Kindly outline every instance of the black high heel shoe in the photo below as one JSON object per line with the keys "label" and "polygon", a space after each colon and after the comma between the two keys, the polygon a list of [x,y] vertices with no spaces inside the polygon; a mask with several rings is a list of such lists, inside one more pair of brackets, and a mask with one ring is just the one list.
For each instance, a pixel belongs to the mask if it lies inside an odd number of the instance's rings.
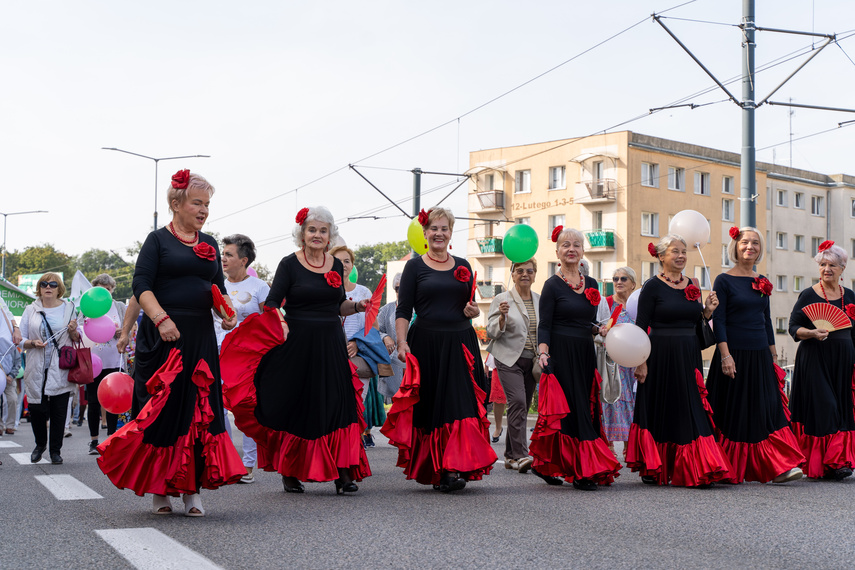
{"label": "black high heel shoe", "polygon": [[283,475],[282,478],[283,485],[285,492],[290,493],[304,493],[305,489],[301,482],[294,477],[287,477]]}
{"label": "black high heel shoe", "polygon": [[532,473],[543,480],[549,485],[554,486],[558,486],[563,485],[563,480],[560,478],[543,474],[538,471],[532,466],[531,471]]}
{"label": "black high heel shoe", "polygon": [[466,487],[466,481],[459,477],[448,472],[443,472],[440,479],[440,484],[434,486],[434,489],[446,493],[461,490]]}
{"label": "black high heel shoe", "polygon": [[339,495],[346,493],[353,493],[358,491],[358,485],[351,480],[346,482],[341,478],[339,478],[334,481],[336,490],[336,494]]}

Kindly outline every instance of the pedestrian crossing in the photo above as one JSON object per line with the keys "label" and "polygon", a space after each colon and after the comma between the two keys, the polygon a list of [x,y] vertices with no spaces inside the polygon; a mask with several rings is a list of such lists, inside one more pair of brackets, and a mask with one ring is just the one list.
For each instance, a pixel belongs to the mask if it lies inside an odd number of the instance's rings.
{"label": "pedestrian crossing", "polygon": [[64,474],[57,474],[53,475],[39,475],[34,478],[40,483],[59,500],[75,500],[102,499],[103,497],[72,476]]}
{"label": "pedestrian crossing", "polygon": [[153,528],[145,528],[109,529],[94,531],[132,565],[139,570],[183,570],[190,568],[197,570],[214,570],[222,568],[207,558],[176,541],[167,535]]}

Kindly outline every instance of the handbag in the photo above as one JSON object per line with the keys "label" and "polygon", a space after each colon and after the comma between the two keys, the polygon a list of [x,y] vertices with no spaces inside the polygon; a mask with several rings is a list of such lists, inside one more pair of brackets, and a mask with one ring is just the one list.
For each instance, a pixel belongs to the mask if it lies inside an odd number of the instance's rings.
{"label": "handbag", "polygon": [[599,371],[602,380],[600,396],[603,402],[609,404],[613,404],[620,398],[621,392],[621,384],[617,365],[609,356],[605,347],[604,343],[596,343],[597,370]]}
{"label": "handbag", "polygon": [[710,347],[716,344],[716,340],[715,335],[710,326],[708,318],[707,320],[702,314],[696,325],[695,330],[700,346],[702,350]]}
{"label": "handbag", "polygon": [[78,341],[75,347],[67,346],[59,347],[51,327],[44,312],[39,310],[54,346],[58,353],[59,368],[68,370],[67,381],[74,384],[83,385],[92,383],[94,379],[91,356],[91,351],[88,347],[83,347],[82,342]]}

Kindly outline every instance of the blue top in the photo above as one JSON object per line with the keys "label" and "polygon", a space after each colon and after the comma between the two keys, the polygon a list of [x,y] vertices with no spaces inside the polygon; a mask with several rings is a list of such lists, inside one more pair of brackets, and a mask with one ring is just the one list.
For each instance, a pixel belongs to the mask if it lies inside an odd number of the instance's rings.
{"label": "blue top", "polygon": [[767,349],[776,343],[770,316],[770,299],[753,288],[755,278],[747,276],[735,276],[721,273],[715,280],[713,288],[717,295],[719,303],[713,314],[713,329],[717,343],[727,342],[730,349],[751,350]]}

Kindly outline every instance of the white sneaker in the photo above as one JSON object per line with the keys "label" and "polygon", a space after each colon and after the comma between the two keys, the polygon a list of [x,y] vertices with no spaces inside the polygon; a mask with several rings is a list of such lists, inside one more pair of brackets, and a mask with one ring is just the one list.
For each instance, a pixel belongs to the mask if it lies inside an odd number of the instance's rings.
{"label": "white sneaker", "polygon": [[254,483],[254,470],[251,466],[246,469],[248,470],[247,474],[242,477],[238,482],[244,484],[249,484]]}
{"label": "white sneaker", "polygon": [[72,432],[68,429],[66,429],[64,433],[64,437],[67,438],[72,436]]}
{"label": "white sneaker", "polygon": [[803,478],[803,473],[801,469],[797,468],[793,468],[779,475],[773,479],[773,483],[784,483],[797,480]]}

